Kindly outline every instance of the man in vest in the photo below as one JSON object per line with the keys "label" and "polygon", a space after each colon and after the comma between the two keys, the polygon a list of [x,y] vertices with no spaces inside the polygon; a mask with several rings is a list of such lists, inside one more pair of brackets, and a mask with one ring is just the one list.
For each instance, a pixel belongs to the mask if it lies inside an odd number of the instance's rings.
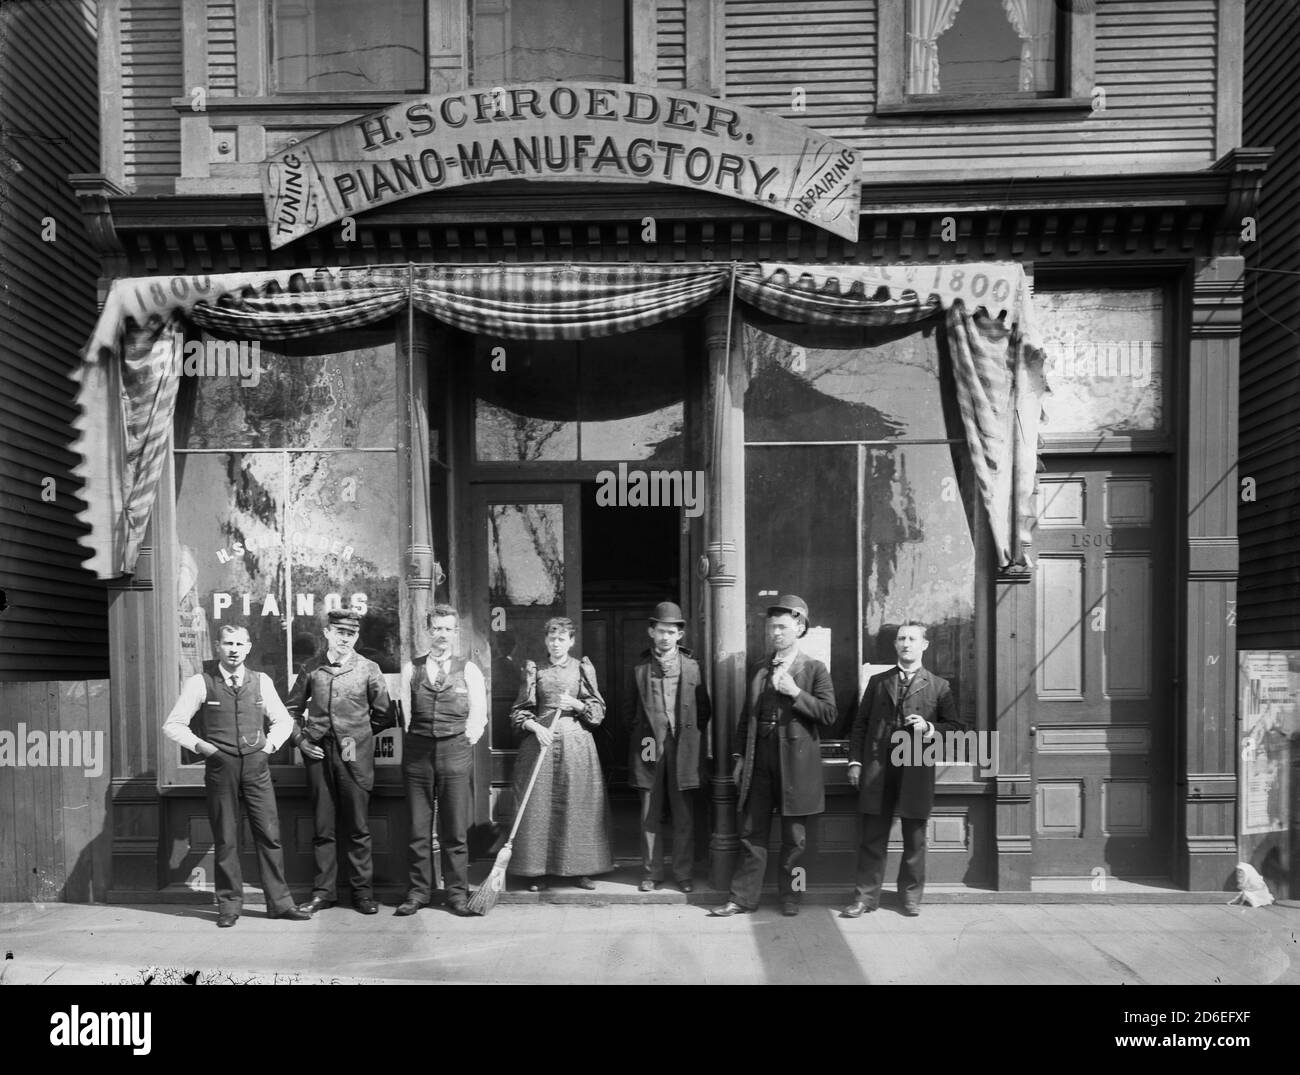
{"label": "man in vest", "polygon": [[410,880],[407,895],[394,914],[409,917],[430,904],[434,879],[430,840],[435,800],[437,805],[437,835],[441,847],[446,905],[453,914],[469,917],[467,832],[472,819],[471,777],[473,748],[487,725],[486,687],[481,670],[466,658],[454,655],[459,627],[459,611],[448,605],[438,604],[429,615],[429,652],[404,666],[402,687],[404,703],[403,774],[410,824]]}
{"label": "man in vest", "polygon": [[802,868],[796,866],[806,847],[808,818],[824,812],[824,791],[820,747],[821,730],[835,724],[837,714],[831,677],[824,663],[803,653],[797,641],[809,631],[809,606],[797,595],[782,595],[767,610],[768,658],[751,675],[746,700],[739,720],[732,778],[738,787],[740,858],[731,882],[730,899],[711,913],[720,918],[756,910],[766,869],[772,810],[781,817],[781,846],[778,876],[782,915],[797,916],[804,888]]}
{"label": "man in vest", "polygon": [[643,874],[639,891],[650,892],[663,880],[662,819],[666,805],[672,819],[672,874],[683,893],[693,892],[695,797],[703,783],[706,755],[704,733],[712,710],[697,661],[680,644],[686,623],[678,605],[664,601],[653,610],[648,631],[653,647],[632,670],[622,696],[624,720],[629,733],[629,782],[640,791]]}
{"label": "man in vest", "polygon": [[308,786],[313,806],[315,874],[312,898],[299,908],[310,913],[335,905],[337,872],[336,816],[341,814],[341,824],[348,842],[349,881],[354,909],[366,915],[379,913],[373,895],[373,864],[367,811],[374,780],[374,735],[397,722],[385,679],[378,665],[354,652],[360,626],[359,615],[349,610],[330,611],[324,633],[328,648],[326,654],[309,660],[301,667],[287,704],[290,714],[301,721],[293,737],[303,754]]}
{"label": "man in vest", "polygon": [[859,791],[859,811],[862,815],[855,898],[840,914],[852,919],[879,909],[892,815],[898,814],[904,847],[897,880],[902,915],[919,916],[925,878],[926,830],[935,794],[935,770],[932,757],[927,761],[924,743],[947,733],[964,731],[968,722],[958,711],[948,682],[922,667],[922,657],[929,645],[925,625],[908,621],[898,628],[895,641],[898,665],[869,679],[852,726],[848,778]]}
{"label": "man in vest", "polygon": [[[241,793],[249,815],[269,917],[308,921],[310,915],[296,909],[285,879],[277,810],[268,759],[290,736],[294,725],[268,676],[250,671],[244,665],[252,643],[245,627],[222,626],[218,641],[219,662],[205,662],[203,672],[188,679],[163,726],[164,735],[187,750],[204,756],[207,809],[213,835],[219,928],[234,927],[242,911],[243,889],[238,843]],[[201,711],[202,739],[189,726]]]}

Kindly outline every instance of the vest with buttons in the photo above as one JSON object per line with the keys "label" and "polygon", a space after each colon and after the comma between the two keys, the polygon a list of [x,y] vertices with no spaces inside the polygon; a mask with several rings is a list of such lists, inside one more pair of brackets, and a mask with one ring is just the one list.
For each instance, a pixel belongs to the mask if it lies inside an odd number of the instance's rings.
{"label": "vest with buttons", "polygon": [[242,685],[237,689],[232,689],[228,684],[223,673],[217,667],[205,668],[203,673],[206,689],[203,726],[203,737],[223,752],[232,755],[247,755],[262,750],[266,744],[265,727],[266,714],[261,695],[261,675],[249,669],[244,669]]}
{"label": "vest with buttons", "polygon": [[467,659],[463,657],[452,657],[448,659],[447,675],[439,675],[436,686],[430,686],[426,669],[428,654],[413,662],[411,701],[412,715],[409,732],[438,739],[465,733],[469,711],[469,695],[465,674]]}

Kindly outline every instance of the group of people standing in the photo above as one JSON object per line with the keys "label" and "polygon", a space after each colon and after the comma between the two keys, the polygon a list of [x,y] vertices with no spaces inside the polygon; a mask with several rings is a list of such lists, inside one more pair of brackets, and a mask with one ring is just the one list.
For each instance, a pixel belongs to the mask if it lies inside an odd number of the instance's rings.
{"label": "group of people standing", "polygon": [[[338,841],[345,843],[352,904],[362,914],[376,914],[368,810],[373,781],[373,736],[402,720],[402,769],[410,826],[408,889],[395,914],[409,917],[433,902],[432,832],[435,826],[442,853],[444,904],[453,915],[470,915],[468,832],[473,819],[471,775],[474,745],[487,727],[488,707],[483,673],[457,651],[459,615],[453,606],[436,605],[427,618],[427,651],[402,668],[402,706],[396,704],[377,665],[354,651],[361,623],[352,611],[330,612],[323,653],[302,666],[284,705],[268,677],[244,668],[251,641],[243,627],[221,628],[218,660],[187,681],[162,730],[168,737],[205,758],[205,785],[215,847],[218,926],[234,926],[243,906],[237,840],[240,797],[247,806],[270,916],[302,921],[337,902]],[[730,766],[738,793],[740,854],[727,901],[712,912],[722,918],[756,909],[766,869],[772,813],[780,817],[779,895],[783,914],[797,915],[808,878],[798,864],[806,849],[808,820],[825,809],[820,738],[838,716],[829,670],[799,646],[810,625],[807,604],[787,594],[766,609],[767,658],[750,675]],[[590,660],[572,655],[577,632],[573,621],[558,616],[545,623],[546,662],[527,662],[510,720],[522,735],[512,787],[518,820],[509,870],[533,892],[561,879],[586,890],[596,887],[592,877],[613,870],[610,808],[593,732],[608,715]],[[622,717],[629,734],[629,779],[640,795],[641,892],[665,883],[664,828],[671,825],[671,879],[682,892],[693,892],[697,795],[706,780],[711,704],[699,664],[682,644],[687,624],[676,603],[657,605],[646,628],[651,645],[626,675]],[[926,628],[908,622],[895,637],[899,664],[869,680],[853,721],[849,773],[863,815],[854,900],[841,913],[852,919],[879,907],[891,816],[900,815],[904,842],[899,888],[904,914],[918,914],[924,886],[925,830],[934,795],[934,765],[898,764],[890,747],[896,732],[929,737],[964,727],[946,682],[923,669]],[[290,739],[302,752],[313,809],[315,876],[311,898],[295,907],[286,884],[268,756]],[[190,727],[201,712],[201,737]]]}

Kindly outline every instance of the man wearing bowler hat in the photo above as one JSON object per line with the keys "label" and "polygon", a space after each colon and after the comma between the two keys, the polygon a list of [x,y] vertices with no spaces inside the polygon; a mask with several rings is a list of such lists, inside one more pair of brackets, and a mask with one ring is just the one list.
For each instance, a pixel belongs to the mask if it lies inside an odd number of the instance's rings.
{"label": "man wearing bowler hat", "polygon": [[680,644],[686,624],[678,605],[664,601],[654,608],[647,633],[653,646],[632,669],[622,696],[625,724],[629,733],[629,782],[639,790],[642,859],[644,872],[639,891],[650,892],[663,880],[662,817],[666,806],[672,822],[672,875],[682,893],[693,892],[695,797],[704,780],[706,755],[704,733],[712,710],[697,661]]}
{"label": "man wearing bowler hat", "polygon": [[820,729],[834,724],[837,714],[831,678],[825,665],[801,651],[797,642],[808,630],[809,612],[806,603],[796,595],[783,595],[767,608],[766,628],[769,650],[768,659],[752,673],[738,729],[733,778],[739,788],[740,834],[741,853],[728,901],[712,913],[721,918],[757,909],[767,861],[767,845],[772,809],[778,810],[781,818],[779,885],[783,915],[798,915],[802,886],[796,882],[795,867],[806,846],[806,819],[825,810],[820,748]]}
{"label": "man wearing bowler hat", "polygon": [[360,629],[360,617],[351,610],[330,611],[324,633],[328,652],[302,664],[286,707],[299,723],[293,738],[303,755],[314,815],[315,877],[312,898],[299,908],[311,913],[336,904],[337,859],[336,816],[340,819],[346,843],[353,908],[364,914],[376,914],[379,908],[373,897],[373,867],[367,809],[374,781],[374,735],[397,722],[384,675],[376,663],[354,652]]}

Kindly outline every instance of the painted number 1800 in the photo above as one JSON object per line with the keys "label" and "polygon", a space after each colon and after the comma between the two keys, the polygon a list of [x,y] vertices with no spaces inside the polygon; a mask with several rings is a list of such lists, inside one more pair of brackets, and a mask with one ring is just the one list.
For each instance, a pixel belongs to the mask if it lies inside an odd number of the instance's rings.
{"label": "painted number 1800", "polygon": [[1080,533],[1076,532],[1071,534],[1071,548],[1114,547],[1114,535],[1110,533]]}

